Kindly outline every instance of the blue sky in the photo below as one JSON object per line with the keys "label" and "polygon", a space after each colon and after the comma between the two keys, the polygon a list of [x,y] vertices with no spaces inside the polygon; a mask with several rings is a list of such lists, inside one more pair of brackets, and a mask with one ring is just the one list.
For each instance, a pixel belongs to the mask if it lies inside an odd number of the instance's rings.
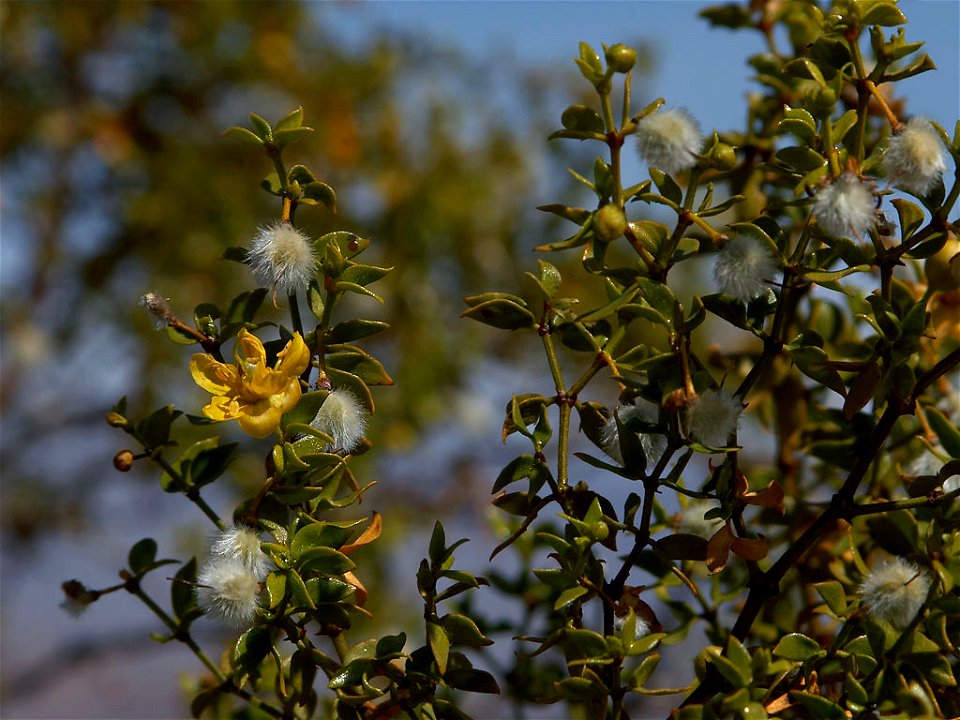
{"label": "blue sky", "polygon": [[[693,0],[651,0],[640,2],[559,2],[555,1],[497,2],[385,1],[324,5],[324,18],[347,43],[362,43],[372,29],[391,28],[457,45],[477,60],[506,53],[532,65],[562,67],[575,74],[572,62],[579,41],[586,41],[599,50],[601,43],[648,41],[657,53],[656,75],[647,79],[651,97],[664,96],[670,105],[687,107],[707,128],[730,129],[742,123],[742,110],[734,100],[742,98],[751,86],[745,58],[763,48],[760,34],[712,28],[696,14],[710,3]],[[904,0],[900,5],[909,20],[906,32],[908,40],[925,39],[926,49],[938,66],[938,71],[912,78],[899,87],[911,97],[910,113],[926,115],[951,129],[960,113],[960,54],[956,51],[960,24],[960,2],[956,0]]]}

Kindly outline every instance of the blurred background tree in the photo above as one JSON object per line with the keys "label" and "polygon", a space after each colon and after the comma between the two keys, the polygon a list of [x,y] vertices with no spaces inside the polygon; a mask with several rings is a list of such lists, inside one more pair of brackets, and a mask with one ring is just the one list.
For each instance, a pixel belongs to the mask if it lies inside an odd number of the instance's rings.
{"label": "blurred background tree", "polygon": [[[370,261],[398,268],[381,288],[387,304],[363,310],[393,327],[374,351],[386,360],[397,386],[380,393],[371,436],[379,449],[369,473],[383,482],[375,506],[383,511],[391,498],[405,500],[387,520],[391,543],[403,535],[402,509],[409,521],[457,510],[475,496],[477,517],[484,512],[491,475],[470,470],[483,449],[458,435],[428,446],[429,464],[401,462],[422,433],[450,423],[453,414],[469,429],[484,410],[470,401],[464,379],[480,356],[508,357],[512,349],[473,323],[459,322],[463,295],[479,288],[515,286],[532,250],[559,222],[535,212],[536,198],[555,197],[572,183],[564,170],[578,149],[542,142],[555,123],[552,112],[582,90],[571,74],[524,69],[507,57],[492,66],[470,59],[453,44],[382,32],[360,47],[339,39],[326,3],[22,2],[0,4],[3,41],[0,47],[0,170],[3,176],[2,348],[4,604],[5,652],[3,692],[6,709],[30,707],[31,695],[51,687],[60,672],[123,643],[86,623],[72,632],[18,634],[38,591],[47,599],[35,612],[54,613],[60,584],[85,554],[106,581],[132,538],[159,532],[143,525],[143,515],[165,518],[181,554],[195,551],[201,518],[189,526],[158,492],[150,469],[118,477],[109,466],[119,438],[102,423],[103,412],[123,393],[140,413],[173,396],[179,407],[196,412],[199,402],[185,365],[191,349],[172,346],[135,301],[147,289],[169,298],[173,310],[189,321],[198,302],[224,302],[250,284],[242,266],[218,260],[225,247],[248,244],[256,229],[279,216],[276,200],[256,186],[268,171],[259,154],[219,136],[224,127],[244,122],[250,109],[274,120],[299,105],[316,132],[296,150],[338,190],[338,215],[307,211],[298,220],[313,235],[344,228],[373,239]],[[262,460],[251,457],[236,464],[233,478],[241,486]],[[153,650],[141,627],[129,640]],[[498,406],[509,391],[486,400]],[[427,493],[439,482],[449,493]]]}

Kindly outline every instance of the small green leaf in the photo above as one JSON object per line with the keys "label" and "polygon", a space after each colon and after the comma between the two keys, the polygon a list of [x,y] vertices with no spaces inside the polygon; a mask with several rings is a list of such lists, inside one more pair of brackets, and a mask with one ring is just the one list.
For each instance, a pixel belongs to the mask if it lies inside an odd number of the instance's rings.
{"label": "small green leaf", "polygon": [[138,576],[146,572],[156,559],[157,547],[156,541],[151,538],[144,538],[133,545],[128,554],[128,565],[133,574]]}
{"label": "small green leaf", "polygon": [[303,189],[302,197],[322,203],[330,210],[334,210],[336,206],[336,194],[332,187],[325,183],[318,181],[308,183]]}
{"label": "small green leaf", "polygon": [[427,634],[430,647],[440,675],[446,674],[449,655],[450,642],[441,625],[429,620],[427,623]]}
{"label": "small green leaf", "polygon": [[511,330],[532,328],[536,326],[535,318],[531,312],[517,303],[504,299],[495,299],[475,306],[462,313],[461,317],[466,317],[500,329]]}
{"label": "small green leaf", "polygon": [[800,633],[791,633],[781,638],[773,650],[775,655],[789,660],[798,661],[805,661],[822,652],[819,644],[814,640]]}
{"label": "small green leaf", "polygon": [[264,142],[268,142],[272,141],[272,130],[269,123],[260,116],[255,113],[250,113],[250,122],[254,133]]}
{"label": "small green leaf", "polygon": [[197,567],[196,558],[192,558],[183,564],[176,574],[171,584],[171,606],[175,617],[182,622],[198,611],[194,584],[196,580],[196,573]]}
{"label": "small green leaf", "polygon": [[275,125],[275,130],[279,131],[284,130],[296,129],[302,126],[303,116],[303,111],[302,107],[297,107],[297,108],[277,121]]}
{"label": "small green leaf", "polygon": [[336,344],[350,342],[366,337],[390,328],[390,326],[387,322],[359,319],[342,321],[338,323],[331,329],[328,337],[331,344]]}
{"label": "small green leaf", "polygon": [[450,641],[450,645],[462,645],[472,647],[481,647],[493,644],[493,640],[483,635],[473,620],[465,615],[455,613],[451,613],[442,617],[440,622]]}
{"label": "small green leaf", "polygon": [[861,24],[865,26],[869,25],[890,26],[902,25],[907,23],[907,19],[894,3],[881,2],[873,5],[866,10],[860,19]]}
{"label": "small green leaf", "polygon": [[305,127],[300,127],[283,130],[275,130],[273,134],[273,141],[276,146],[281,149],[313,132],[313,128]]}
{"label": "small green leaf", "polygon": [[578,585],[564,590],[559,596],[554,604],[553,611],[557,611],[565,607],[590,592],[587,588]]}
{"label": "small green leaf", "polygon": [[823,600],[833,615],[841,619],[845,619],[848,613],[848,609],[845,590],[839,582],[832,580],[813,584],[814,588]]}
{"label": "small green leaf", "polygon": [[224,131],[223,136],[227,138],[250,144],[261,145],[263,144],[263,140],[254,133],[245,128],[234,126]]}
{"label": "small green leaf", "polygon": [[953,458],[960,458],[960,432],[946,416],[942,411],[935,407],[931,406],[924,407],[926,416],[931,428],[936,434],[945,451]]}
{"label": "small green leaf", "polygon": [[302,553],[298,559],[298,569],[302,574],[313,573],[319,573],[330,576],[339,576],[355,568],[355,563],[348,557],[339,551],[326,547],[316,547]]}

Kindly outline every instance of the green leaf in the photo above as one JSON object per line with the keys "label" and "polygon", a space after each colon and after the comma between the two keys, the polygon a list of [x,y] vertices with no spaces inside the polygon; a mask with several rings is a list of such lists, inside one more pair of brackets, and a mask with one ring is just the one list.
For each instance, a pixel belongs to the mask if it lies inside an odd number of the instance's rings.
{"label": "green leaf", "polygon": [[801,108],[792,108],[788,105],[784,107],[784,119],[780,121],[779,126],[781,130],[793,134],[807,142],[816,136],[816,123],[814,118],[808,111]]}
{"label": "green leaf", "polygon": [[267,575],[266,584],[270,609],[274,609],[279,605],[286,595],[286,575],[278,572],[272,572]]}
{"label": "green leaf", "polygon": [[394,381],[380,362],[371,356],[361,351],[357,348],[353,348],[357,352],[334,352],[326,356],[327,368],[350,373],[362,380],[366,385],[385,386],[393,385]]}
{"label": "green leaf", "polygon": [[245,128],[234,126],[224,131],[223,136],[227,138],[250,144],[261,145],[263,144],[263,140],[254,133]]}
{"label": "green leaf", "polygon": [[456,668],[448,671],[444,676],[445,683],[450,687],[469,692],[491,694],[500,694],[500,689],[494,676],[485,671],[473,668]]}
{"label": "green leaf", "polygon": [[195,588],[197,564],[196,558],[192,558],[183,564],[176,574],[171,585],[171,606],[175,617],[182,622],[198,611]]}
{"label": "green leaf", "polygon": [[683,201],[683,194],[681,189],[672,176],[655,167],[650,167],[649,172],[652,180],[663,196],[679,207]]}
{"label": "green leaf", "polygon": [[172,422],[182,414],[172,404],[158,409],[136,424],[136,435],[146,449],[152,450],[168,444]]}
{"label": "green leaf", "polygon": [[808,717],[826,720],[845,720],[847,716],[846,712],[840,706],[828,699],[819,695],[809,693],[800,691],[790,691],[790,697],[799,702],[806,710],[809,714]]}
{"label": "green leaf", "polygon": [[331,576],[339,576],[355,568],[355,564],[349,557],[338,551],[328,547],[315,547],[301,553],[298,559],[298,569],[302,574],[315,573]]}
{"label": "green leaf", "polygon": [[474,620],[464,615],[456,613],[451,613],[443,617],[440,622],[450,641],[450,645],[460,645],[472,647],[481,647],[493,644],[492,640],[482,634]]}
{"label": "green leaf", "polygon": [[331,344],[335,344],[351,342],[391,328],[388,323],[380,321],[358,319],[342,321],[338,323],[330,330],[328,338]]}
{"label": "green leaf", "polygon": [[924,220],[924,214],[922,209],[918,205],[903,198],[896,198],[891,201],[897,212],[901,229],[901,237],[902,241],[908,240],[922,224]]}
{"label": "green leaf", "polygon": [[370,658],[357,658],[349,662],[340,669],[340,671],[333,675],[328,683],[328,687],[335,690],[346,687],[360,684],[374,660]]}
{"label": "green leaf", "polygon": [[599,114],[594,109],[582,104],[574,104],[565,109],[561,115],[561,123],[565,129],[570,130],[585,131],[602,134],[605,132],[603,122]]}
{"label": "green leaf", "polygon": [[945,451],[953,458],[960,458],[960,432],[946,416],[942,411],[935,407],[928,406],[924,408],[926,416],[931,428],[936,434]]}
{"label": "green leaf", "polygon": [[841,619],[845,619],[848,614],[848,609],[845,590],[839,582],[831,580],[817,583],[813,586],[834,616]]}
{"label": "green leaf", "polygon": [[441,675],[446,674],[449,655],[450,642],[441,625],[429,620],[427,623],[427,634],[430,648],[437,665],[438,670]]}
{"label": "green leaf", "polygon": [[272,140],[272,130],[269,123],[260,116],[255,113],[250,113],[250,122],[254,133],[264,142],[268,142]]}
{"label": "green leaf", "polygon": [[894,3],[881,2],[873,5],[863,13],[860,20],[862,25],[896,26],[908,23],[907,19]]}
{"label": "green leaf", "polygon": [[275,130],[273,134],[273,141],[276,146],[281,149],[313,132],[313,128],[305,127],[300,127],[283,130]]}
{"label": "green leaf", "polygon": [[254,626],[242,634],[236,642],[233,650],[232,663],[235,676],[238,680],[238,684],[242,686],[246,678],[258,676],[261,663],[273,649],[272,630],[259,626]]}
{"label": "green leaf", "polygon": [[810,147],[800,146],[783,148],[775,153],[776,159],[797,170],[805,174],[817,169],[825,165],[827,161],[818,153]]}
{"label": "green leaf", "polygon": [[355,283],[344,281],[337,281],[335,284],[335,289],[344,292],[349,292],[369,297],[383,304],[383,300],[380,296],[361,285]]}
{"label": "green leaf", "polygon": [[852,109],[844,113],[842,116],[832,123],[831,129],[834,143],[839,143],[843,138],[856,124],[858,117],[856,110]]}
{"label": "green leaf", "polygon": [[775,647],[773,653],[778,656],[786,659],[800,662],[808,660],[818,654],[823,652],[816,641],[800,633],[791,633],[781,638]]}
{"label": "green leaf", "polygon": [[369,265],[355,264],[346,268],[341,276],[342,281],[354,283],[358,285],[365,286],[374,282],[384,277],[395,268],[391,267],[380,267]]}
{"label": "green leaf", "polygon": [[555,602],[553,607],[554,611],[557,611],[572,603],[590,592],[586,587],[578,586],[580,585],[566,589],[562,592]]}
{"label": "green leaf", "polygon": [[538,260],[540,285],[547,294],[549,298],[553,298],[559,290],[561,282],[561,275],[558,269],[552,264],[543,260]]}
{"label": "green leaf", "polygon": [[512,483],[525,478],[530,480],[529,492],[534,495],[547,481],[549,471],[544,463],[538,461],[531,455],[521,455],[511,461],[499,474],[491,491],[495,493]]}
{"label": "green leaf", "polygon": [[278,175],[274,172],[263,178],[260,183],[260,187],[271,194],[279,197],[283,195],[284,191]]}
{"label": "green leaf", "polygon": [[275,125],[275,130],[279,131],[284,130],[296,129],[302,126],[303,116],[303,111],[302,107],[297,107],[297,108],[277,121]]}
{"label": "green leaf", "polygon": [[708,652],[711,662],[725,679],[736,688],[745,687],[749,685],[750,679],[749,675],[745,672],[736,664],[727,658],[720,654],[719,648],[711,647]]}
{"label": "green leaf", "polygon": [[510,300],[502,299],[495,299],[475,306],[462,313],[461,317],[466,317],[500,329],[511,330],[534,328],[536,324],[533,314],[524,307]]}
{"label": "green leaf", "polygon": [[319,181],[315,181],[307,184],[302,191],[302,197],[322,203],[330,210],[334,210],[336,206],[336,194],[333,188],[327,184]]}
{"label": "green leaf", "polygon": [[146,572],[155,561],[158,547],[156,541],[151,538],[144,538],[133,545],[128,554],[128,565],[133,574],[139,576]]}
{"label": "green leaf", "polygon": [[[221,476],[231,461],[238,443],[230,443],[220,446],[201,449],[187,466],[185,475],[189,480],[189,484],[195,487],[201,487],[212,482]],[[186,464],[181,462],[181,469]]]}

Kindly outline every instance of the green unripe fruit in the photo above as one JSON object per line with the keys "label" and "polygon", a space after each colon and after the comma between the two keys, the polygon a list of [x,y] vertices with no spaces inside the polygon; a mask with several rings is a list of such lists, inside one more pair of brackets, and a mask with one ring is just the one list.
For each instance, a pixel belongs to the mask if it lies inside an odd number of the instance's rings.
{"label": "green unripe fruit", "polygon": [[622,208],[613,204],[607,204],[600,208],[594,215],[593,226],[594,235],[599,242],[608,243],[622,236],[627,226],[626,216]]}
{"label": "green unripe fruit", "polygon": [[621,43],[617,43],[606,49],[605,58],[609,68],[620,73],[628,73],[634,66],[638,57],[635,50]]}
{"label": "green unripe fruit", "polygon": [[609,527],[604,521],[599,521],[592,524],[590,530],[591,538],[597,542],[603,542],[609,537]]}
{"label": "green unripe fruit", "polygon": [[935,291],[950,291],[960,289],[960,242],[955,235],[951,234],[941,250],[934,255],[926,259],[924,263],[924,269],[929,288]]}
{"label": "green unripe fruit", "polygon": [[736,164],[737,160],[735,148],[724,143],[718,143],[711,148],[709,158],[714,168],[723,171],[730,171]]}

